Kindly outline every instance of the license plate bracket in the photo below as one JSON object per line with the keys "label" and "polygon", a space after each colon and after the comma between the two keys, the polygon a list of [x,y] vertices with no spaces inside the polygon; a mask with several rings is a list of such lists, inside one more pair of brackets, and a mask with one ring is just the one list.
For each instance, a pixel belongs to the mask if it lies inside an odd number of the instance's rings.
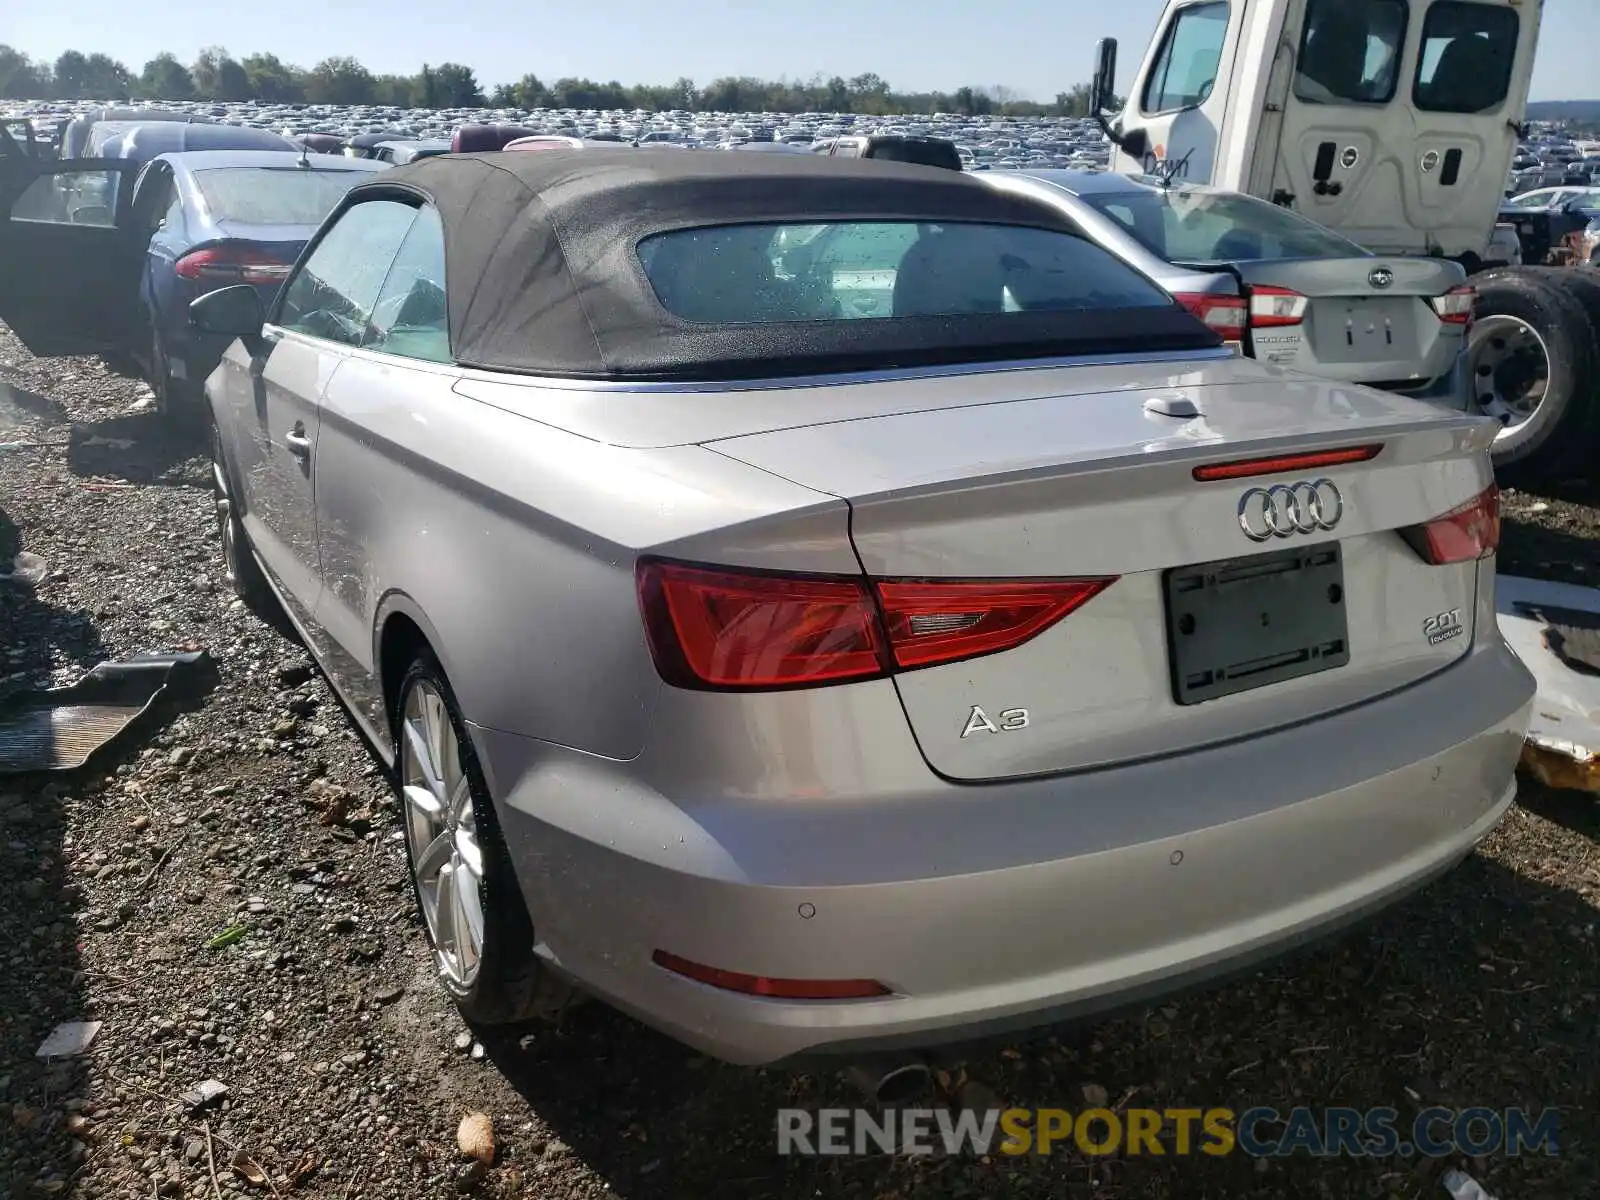
{"label": "license plate bracket", "polygon": [[1346,310],[1346,344],[1354,348],[1384,347],[1385,354],[1396,344],[1394,312],[1387,305],[1370,303],[1359,303],[1348,306]]}
{"label": "license plate bracket", "polygon": [[1350,656],[1341,546],[1336,541],[1167,570],[1163,578],[1168,643],[1174,698],[1179,705],[1193,705],[1347,665]]}

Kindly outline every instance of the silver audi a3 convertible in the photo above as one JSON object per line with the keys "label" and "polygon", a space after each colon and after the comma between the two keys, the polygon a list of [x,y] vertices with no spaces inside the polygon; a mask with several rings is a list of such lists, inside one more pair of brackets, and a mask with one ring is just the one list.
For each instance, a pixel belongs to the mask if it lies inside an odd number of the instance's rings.
{"label": "silver audi a3 convertible", "polygon": [[1492,595],[1499,506],[1487,454],[1495,424],[1425,403],[1243,361],[1153,283],[1085,237],[1055,207],[937,168],[821,157],[593,151],[438,157],[360,183],[326,221],[267,312],[252,287],[221,290],[194,303],[197,326],[237,338],[211,380],[218,512],[233,583],[250,600],[278,599],[396,777],[415,888],[444,985],[474,1021],[513,1022],[589,992],[708,1054],[742,1065],[899,1054],[1094,1014],[1247,966],[1391,903],[1463,859],[1508,808],[1533,682],[1498,634]]}

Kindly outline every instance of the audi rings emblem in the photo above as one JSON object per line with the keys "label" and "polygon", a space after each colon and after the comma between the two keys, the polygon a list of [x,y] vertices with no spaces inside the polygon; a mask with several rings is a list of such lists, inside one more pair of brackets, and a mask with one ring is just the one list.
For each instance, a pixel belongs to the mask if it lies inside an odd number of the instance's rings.
{"label": "audi rings emblem", "polygon": [[1302,481],[1291,485],[1276,485],[1269,488],[1252,488],[1244,493],[1238,504],[1238,522],[1245,535],[1255,542],[1332,530],[1338,525],[1343,513],[1343,498],[1337,486],[1328,478],[1311,482]]}

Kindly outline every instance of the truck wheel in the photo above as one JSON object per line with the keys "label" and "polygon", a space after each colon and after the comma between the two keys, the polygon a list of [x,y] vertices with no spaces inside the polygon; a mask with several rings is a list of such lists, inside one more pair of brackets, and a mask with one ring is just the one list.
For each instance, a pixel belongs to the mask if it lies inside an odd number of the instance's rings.
{"label": "truck wheel", "polygon": [[1523,270],[1548,285],[1564,292],[1579,302],[1583,307],[1594,331],[1600,335],[1600,272],[1591,268],[1575,267],[1546,267],[1524,268]]}
{"label": "truck wheel", "polygon": [[1475,278],[1479,301],[1467,348],[1475,409],[1502,422],[1491,452],[1501,482],[1515,486],[1560,478],[1573,466],[1587,462],[1596,386],[1600,379],[1594,330],[1584,305],[1575,294],[1551,282],[1545,274],[1524,268],[1505,268]]}

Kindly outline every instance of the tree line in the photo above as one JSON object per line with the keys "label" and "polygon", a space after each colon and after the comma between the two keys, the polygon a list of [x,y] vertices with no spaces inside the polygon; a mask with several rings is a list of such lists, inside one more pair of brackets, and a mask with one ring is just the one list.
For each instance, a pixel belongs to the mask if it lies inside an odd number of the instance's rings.
{"label": "tree line", "polygon": [[354,58],[334,55],[306,68],[284,62],[271,53],[233,57],[224,47],[205,48],[193,64],[185,65],[169,52],[156,55],[137,73],[106,54],[67,50],[51,64],[0,43],[0,97],[19,99],[174,100],[378,105],[431,109],[476,107],[675,110],[737,112],[961,113],[970,115],[1087,116],[1089,88],[1080,83],[1047,104],[1021,98],[1003,86],[964,86],[948,92],[898,92],[877,74],[773,81],[744,76],[718,77],[702,87],[687,77],[665,85],[606,82],[567,77],[546,84],[533,74],[486,90],[470,67],[457,63],[425,64],[415,75],[375,74]]}

